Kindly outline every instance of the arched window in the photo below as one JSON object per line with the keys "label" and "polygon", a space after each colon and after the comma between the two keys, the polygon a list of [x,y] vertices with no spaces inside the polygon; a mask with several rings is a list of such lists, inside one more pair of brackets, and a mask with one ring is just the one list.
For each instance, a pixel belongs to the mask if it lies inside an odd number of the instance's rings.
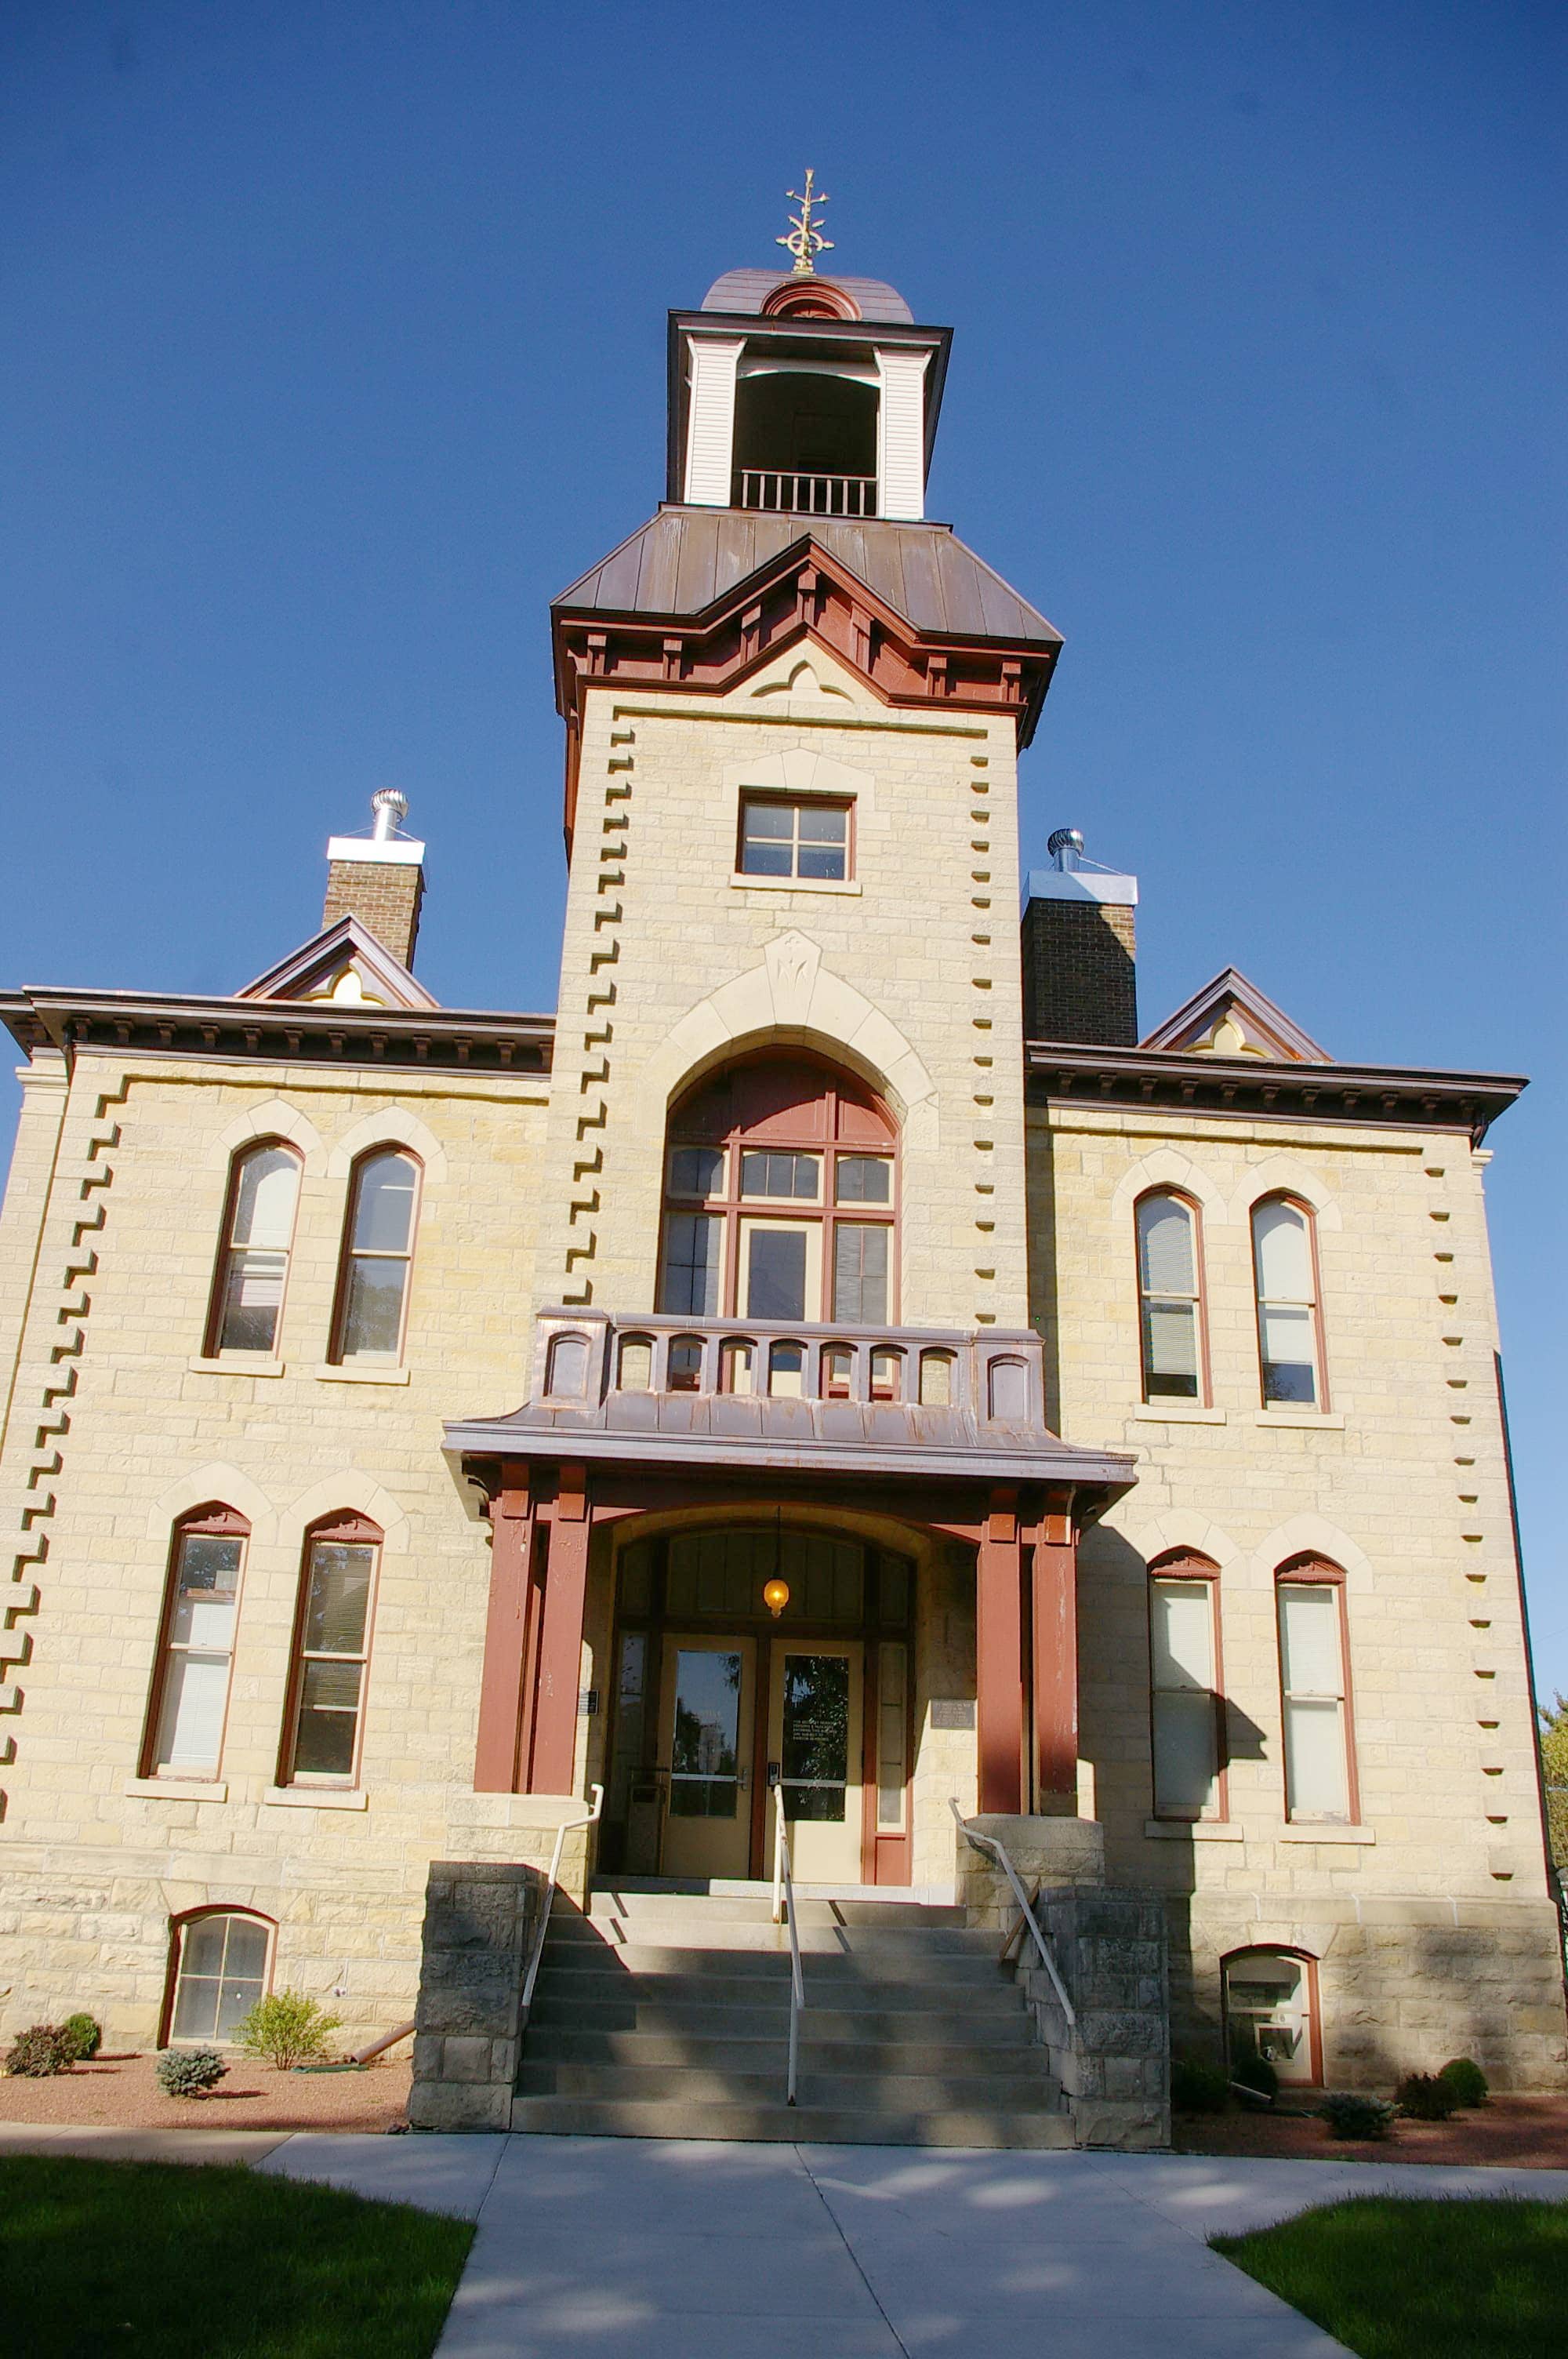
{"label": "arched window", "polygon": [[358,1777],[374,1587],[383,1533],[363,1516],[347,1513],[321,1520],[307,1536],[294,1638],[292,1670],[278,1783],[353,1785]]}
{"label": "arched window", "polygon": [[175,1921],[172,1930],[167,2038],[169,2043],[223,2043],[231,2038],[236,2025],[265,1994],[269,1978],[272,1929],[268,1921],[247,1911],[208,1907]]}
{"label": "arched window", "polygon": [[1142,1397],[1147,1404],[1173,1398],[1199,1402],[1206,1397],[1200,1235],[1197,1208],[1187,1198],[1170,1190],[1143,1195],[1136,1208],[1141,1323]]}
{"label": "arched window", "polygon": [[896,1314],[896,1127],[887,1108],[864,1083],[824,1061],[799,1055],[748,1060],[700,1082],[672,1112],[668,1127],[659,1297],[661,1310],[702,1318],[737,1317],[762,1321],[832,1321],[871,1326],[890,1323]]}
{"label": "arched window", "polygon": [[1152,1757],[1154,1817],[1161,1820],[1189,1821],[1222,1819],[1226,1813],[1224,1702],[1221,1690],[1218,1566],[1202,1555],[1183,1551],[1159,1557],[1150,1565],[1149,1590]]}
{"label": "arched window", "polygon": [[209,1321],[208,1355],[232,1353],[276,1353],[297,1211],[302,1158],[295,1149],[275,1140],[250,1147],[234,1158],[225,1208],[223,1236]]}
{"label": "arched window", "polygon": [[167,1580],[141,1767],[142,1776],[210,1780],[218,1775],[229,1692],[235,1623],[247,1524],[236,1511],[215,1503],[189,1514],[176,1527]]}
{"label": "arched window", "polygon": [[1322,2081],[1321,2041],[1314,1960],[1302,1952],[1250,1949],[1231,1953],[1222,1962],[1222,1991],[1227,2052],[1232,2065],[1260,2058],[1271,2065],[1281,2085],[1316,2085]]}
{"label": "arched window", "polygon": [[1292,1821],[1355,1822],[1358,1814],[1351,1730],[1345,1575],[1340,1568],[1321,1558],[1303,1556],[1280,1568],[1276,1576],[1287,1817]]}
{"label": "arched window", "polygon": [[332,1361],[396,1364],[402,1357],[418,1191],[420,1166],[408,1152],[381,1147],[362,1157],[354,1167],[341,1253]]}
{"label": "arched window", "polygon": [[1265,1404],[1323,1408],[1325,1399],[1314,1226],[1310,1209],[1294,1199],[1281,1196],[1266,1199],[1252,1208],[1252,1231],[1262,1399]]}

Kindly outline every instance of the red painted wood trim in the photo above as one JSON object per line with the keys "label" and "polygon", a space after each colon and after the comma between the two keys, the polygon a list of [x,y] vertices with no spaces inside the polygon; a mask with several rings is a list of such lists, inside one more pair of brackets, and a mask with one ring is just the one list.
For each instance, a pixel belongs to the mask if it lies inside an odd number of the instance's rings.
{"label": "red painted wood trim", "polygon": [[998,1493],[979,1543],[977,1566],[977,1733],[979,1811],[1014,1814],[1024,1809],[1024,1694],[1022,1674],[1023,1637],[1021,1549],[1012,1495]]}
{"label": "red painted wood trim", "polygon": [[474,1775],[475,1792],[518,1791],[522,1743],[534,1527],[526,1463],[509,1460],[502,1467],[502,1486],[491,1506],[492,1559]]}
{"label": "red painted wood trim", "polygon": [[1038,1807],[1044,1807],[1047,1797],[1069,1796],[1076,1808],[1078,1747],[1076,1542],[1070,1532],[1063,1538],[1059,1518],[1045,1518],[1033,1553],[1033,1593],[1032,1604],[1035,1788]]}
{"label": "red painted wood trim", "polygon": [[[584,1614],[592,1521],[581,1468],[563,1468],[549,1549],[540,1632],[528,1790],[568,1795],[574,1788]],[[568,1489],[568,1479],[575,1475],[579,1488]]]}

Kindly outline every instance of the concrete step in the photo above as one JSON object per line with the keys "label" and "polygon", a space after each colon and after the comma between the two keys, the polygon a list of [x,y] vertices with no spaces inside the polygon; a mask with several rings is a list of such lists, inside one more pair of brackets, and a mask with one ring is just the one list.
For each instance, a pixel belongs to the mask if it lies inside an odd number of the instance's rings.
{"label": "concrete step", "polygon": [[[790,1977],[790,1950],[692,1949],[638,1945],[619,1949],[576,1941],[558,1942],[551,1939],[545,1943],[540,1973],[582,1984],[678,1976],[696,1984],[765,1984]],[[991,1958],[968,1954],[934,1957],[902,1947],[895,1951],[812,1952],[803,1968],[811,1984],[825,1988],[875,1987],[949,1991],[967,2001],[971,1995],[1000,1993],[1017,2005],[1016,1986],[1011,1975]]]}
{"label": "concrete step", "polygon": [[[801,2018],[800,2054],[803,2069],[838,2074],[874,2069],[878,2072],[1001,2078],[1046,2075],[1045,2051],[1031,2040],[989,2043],[974,2040],[836,2039],[817,2037],[810,2009]],[[770,2067],[779,2053],[778,2037],[731,2038],[719,2031],[686,2037],[657,2031],[587,2029],[566,2025],[537,2024],[530,2028],[526,2060],[692,2068],[704,2071],[741,2071]]]}
{"label": "concrete step", "polygon": [[1074,2146],[1070,2119],[1064,2111],[1007,2111],[994,2106],[904,2114],[862,2111],[830,2105],[698,2103],[677,2099],[599,2099],[556,2096],[518,2096],[513,2104],[514,2131],[555,2135],[1016,2149],[1064,2149]]}
{"label": "concrete step", "polygon": [[[546,1939],[550,1948],[609,1951],[611,1954],[633,1947],[677,1947],[700,1954],[789,1951],[789,1928],[773,1923],[770,1918],[691,1921],[668,1914],[584,1918],[559,1911],[553,1914]],[[1000,1935],[986,1929],[842,1924],[827,1919],[796,1924],[800,1946],[806,1954],[880,1955],[908,1951],[919,1955],[997,1961]]]}
{"label": "concrete step", "polygon": [[[628,1908],[672,1905],[697,1909],[772,1911],[773,1889],[771,1879],[752,1880],[599,1877],[589,1887],[589,1906],[611,1900]],[[958,1927],[967,1923],[966,1911],[955,1899],[951,1886],[938,1892],[929,1888],[824,1885],[795,1879],[794,1889],[799,1909],[825,1908],[869,1921],[884,1916],[890,1920],[914,1913],[944,1918]]]}
{"label": "concrete step", "polygon": [[[557,2027],[602,2031],[656,2031],[677,2037],[719,2036],[739,2038],[787,2037],[788,2012],[787,1986],[768,2003],[716,2005],[711,1994],[668,1978],[665,1991],[622,1991],[613,1997],[589,1997],[546,1986],[542,1977],[530,2015],[529,2038],[536,2028]],[[1029,2022],[1021,2005],[980,2012],[916,2004],[888,2006],[880,1992],[874,2003],[847,2005],[838,1994],[832,2006],[808,2003],[811,2038],[857,2043],[892,2039],[1022,2048],[1032,2044]]]}
{"label": "concrete step", "polygon": [[[591,1889],[585,1912],[563,1896],[557,1896],[555,1915],[595,1923],[665,1921],[683,1925],[767,1925],[773,1922],[772,1889],[762,1888],[753,1893],[659,1888],[638,1890],[617,1886]],[[829,1900],[804,1897],[796,1890],[796,1922],[801,1927],[968,1930],[967,1912],[957,1905],[865,1899]]]}
{"label": "concrete step", "polygon": [[[890,2073],[878,2071],[836,2073],[811,2070],[816,2059],[802,2056],[798,2076],[798,2104],[841,2111],[899,2114],[976,2110],[1009,2113],[1053,2108],[1060,2094],[1049,2075],[1022,2075],[1015,2079],[973,2074]],[[554,2095],[611,2100],[688,2099],[692,2102],[764,2104],[779,2098],[784,2084],[787,2051],[782,2044],[744,2071],[711,2071],[685,2065],[604,2064],[529,2059],[521,2066],[517,2095]]]}
{"label": "concrete step", "polygon": [[[715,2010],[788,2007],[789,1976],[720,1978],[676,1973],[607,1974],[556,1972],[543,1967],[535,1989],[535,2010],[545,2001],[557,2006],[594,2006],[657,2004]],[[945,1983],[860,1982],[842,1977],[829,1982],[809,1978],[806,2002],[812,2010],[860,2016],[919,2014],[940,2016],[961,2027],[990,2018],[1013,2019],[1022,2014],[1017,1993],[1003,1988],[956,1989]]]}

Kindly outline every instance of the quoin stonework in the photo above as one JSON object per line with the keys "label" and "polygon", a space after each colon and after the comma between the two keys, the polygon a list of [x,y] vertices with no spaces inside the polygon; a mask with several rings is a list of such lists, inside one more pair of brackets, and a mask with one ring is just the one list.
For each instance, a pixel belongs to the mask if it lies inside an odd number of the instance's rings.
{"label": "quoin stonework", "polygon": [[[322,930],[228,997],[102,986],[4,994],[26,1095],[1,1231],[0,2006],[9,2027],[91,2007],[117,2045],[220,2038],[267,1987],[317,1994],[365,2045],[418,2015],[423,2119],[559,2125],[568,2088],[521,1991],[563,1825],[554,1939],[652,1914],[665,1955],[690,1902],[747,1909],[769,1884],[783,1821],[797,1894],[887,1944],[914,1926],[946,2073],[1005,1981],[1020,2042],[984,2070],[1086,2138],[1159,2142],[1170,2053],[1268,2057],[1287,2084],[1366,2086],[1472,2054],[1499,2087],[1560,2086],[1565,2060],[1561,1941],[1546,1861],[1483,1194],[1487,1135],[1519,1080],[1345,1061],[1231,968],[1152,1027],[1136,1008],[1136,881],[1064,831],[1020,864],[1015,780],[1063,649],[1053,625],[923,506],[950,339],[880,281],[803,268],[735,269],[670,322],[669,478],[658,511],[552,607],[570,886],[553,1013],[445,1009],[412,973],[426,864],[399,796],[330,846]],[[1062,1988],[1032,1936],[995,1962],[1017,1902],[983,1835],[1022,1877]],[[673,2103],[686,2051],[668,2041],[627,2104]]]}

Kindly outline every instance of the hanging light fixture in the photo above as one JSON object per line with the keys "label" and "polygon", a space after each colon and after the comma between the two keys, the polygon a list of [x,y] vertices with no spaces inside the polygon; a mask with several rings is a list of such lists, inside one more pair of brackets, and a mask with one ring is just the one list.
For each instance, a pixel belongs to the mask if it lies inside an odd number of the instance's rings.
{"label": "hanging light fixture", "polygon": [[781,1572],[782,1550],[782,1509],[775,1506],[775,1535],[773,1573],[762,1588],[762,1598],[774,1620],[780,1618],[790,1599],[790,1590]]}

